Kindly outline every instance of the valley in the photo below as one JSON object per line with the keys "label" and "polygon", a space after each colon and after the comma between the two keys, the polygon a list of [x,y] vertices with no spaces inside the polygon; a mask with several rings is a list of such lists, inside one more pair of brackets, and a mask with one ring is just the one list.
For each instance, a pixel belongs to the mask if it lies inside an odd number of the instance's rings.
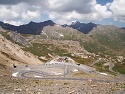
{"label": "valley", "polygon": [[[124,53],[125,39],[124,41],[125,34],[125,30],[119,28],[115,26],[98,25],[90,23],[86,24],[83,24],[79,22],[74,23],[69,26],[62,26],[55,23],[49,20],[50,21],[41,22],[39,23],[31,22],[28,24],[17,27],[3,28],[1,27],[5,27],[3,23],[0,28],[0,80],[1,78],[0,92],[7,94],[9,92],[17,94],[30,94],[31,91],[34,94],[42,94],[43,92],[47,94],[53,93],[58,94],[58,92],[73,94],[79,93],[81,94],[84,92],[88,93],[101,94],[114,94],[112,93],[124,94],[125,90],[125,58]],[[74,28],[75,24],[77,28],[81,25],[85,25],[80,29],[90,30],[85,33]],[[35,29],[31,29],[32,33],[29,32],[33,25]],[[16,28],[13,32],[12,28]],[[11,85],[7,86],[7,84],[8,83]],[[31,86],[30,83],[34,83]],[[99,88],[102,87],[103,89]],[[6,25],[9,26],[9,24]],[[17,30],[17,32],[14,31]]]}

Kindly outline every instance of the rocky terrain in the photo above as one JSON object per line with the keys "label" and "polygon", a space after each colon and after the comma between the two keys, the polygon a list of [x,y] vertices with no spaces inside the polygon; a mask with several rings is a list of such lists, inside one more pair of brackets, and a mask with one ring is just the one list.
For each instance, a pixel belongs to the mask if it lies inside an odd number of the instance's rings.
{"label": "rocky terrain", "polygon": [[[16,78],[8,76],[1,76],[0,79],[0,93],[5,94],[11,93],[11,94],[15,93],[13,94],[124,94],[125,92],[125,84],[120,82],[94,82],[89,80],[89,78],[97,78],[97,76],[84,74],[77,74],[76,72],[75,76],[80,77],[89,77],[88,80],[89,81],[79,81],[57,80],[44,80],[32,79]],[[98,78],[99,80],[99,77]]]}
{"label": "rocky terrain", "polygon": [[[70,26],[66,25],[67,26],[62,26],[58,25],[51,21],[47,21],[39,23],[31,22],[28,24],[16,27],[11,25],[0,22],[1,27],[0,28],[0,84],[1,82],[0,89],[0,93],[6,94],[10,93],[21,94],[44,94],[42,93],[51,94],[88,94],[125,94],[125,82],[108,82],[110,83],[104,82],[94,82],[90,83],[88,78],[94,78],[112,80],[117,76],[121,77],[120,79],[124,80],[125,68],[125,58],[124,54],[125,50],[124,51],[125,41],[125,30],[112,25],[108,26],[104,25],[97,25],[92,23],[86,24],[80,28],[86,27],[86,34],[84,34],[77,28],[84,24],[79,22],[75,23]],[[16,65],[23,64],[28,65],[41,64],[46,62],[58,56],[67,56],[73,59],[76,63],[80,64],[84,64],[96,68],[100,72],[104,72],[112,75],[116,75],[108,79],[105,77],[97,77],[97,75],[85,74],[78,73],[70,75],[70,77],[74,77],[87,78],[89,81],[69,81],[65,80],[60,81],[48,80],[28,79],[11,77],[12,72],[13,70],[12,65]],[[110,65],[112,63],[113,67]]]}
{"label": "rocky terrain", "polygon": [[0,64],[11,66],[13,64],[17,64],[21,63],[28,64],[40,64],[43,62],[41,61],[37,58],[37,56],[35,56],[32,54],[28,52],[23,51],[19,45],[15,44],[8,40],[4,37],[1,35],[0,36]]}

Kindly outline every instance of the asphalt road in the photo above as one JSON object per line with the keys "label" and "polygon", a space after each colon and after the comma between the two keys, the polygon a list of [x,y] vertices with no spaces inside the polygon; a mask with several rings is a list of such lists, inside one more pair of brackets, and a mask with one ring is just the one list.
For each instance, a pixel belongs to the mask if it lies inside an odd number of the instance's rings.
{"label": "asphalt road", "polygon": [[[84,81],[82,80],[87,80],[89,79],[79,78],[69,78],[65,77],[66,75],[70,74],[71,70],[71,68],[73,68],[87,73],[91,73],[97,75],[101,75],[99,74],[98,74],[94,68],[84,65],[80,64],[82,65],[78,65],[73,63],[61,62],[57,62],[52,60],[52,61],[49,62],[44,65],[33,66],[29,65],[28,67],[24,66],[19,66],[17,67],[12,75],[13,76],[17,77],[21,77],[31,79],[51,79],[55,80],[53,79],[58,80],[77,80]],[[105,82],[119,82],[119,80],[115,79],[117,80],[103,80],[91,79],[92,81]],[[49,70],[49,68],[52,68],[63,69],[62,73],[60,73],[57,71],[54,72],[54,73]],[[33,74],[33,76],[27,76],[27,74]],[[60,77],[61,76],[62,76],[64,77]]]}
{"label": "asphalt road", "polygon": [[[11,75],[14,75],[16,77],[23,77],[27,78],[27,77],[30,78],[30,77],[26,76],[28,77],[25,76],[27,75],[24,75],[29,73],[37,76],[38,79],[38,77],[41,78],[49,76],[61,76],[70,74],[71,68],[75,68],[76,69],[84,72],[91,73],[96,72],[95,69],[85,65],[79,65],[72,63],[63,62],[49,61],[51,62],[44,64],[46,65],[32,66],[27,66],[29,67],[23,66],[19,66],[15,69],[14,73],[16,73]],[[50,70],[48,69],[51,68],[63,69],[62,73],[60,73],[57,71],[54,72],[54,73]]]}

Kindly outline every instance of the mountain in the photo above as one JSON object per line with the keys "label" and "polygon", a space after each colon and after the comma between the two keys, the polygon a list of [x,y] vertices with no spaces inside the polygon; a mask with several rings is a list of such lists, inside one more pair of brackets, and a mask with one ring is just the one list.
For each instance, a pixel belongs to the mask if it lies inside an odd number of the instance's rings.
{"label": "mountain", "polygon": [[[125,49],[124,51],[125,41],[125,30],[112,25],[97,25],[93,23],[87,23],[87,24],[76,21],[77,22],[72,22],[72,24],[67,26],[68,25],[65,25],[61,26],[54,23],[53,21],[49,20],[48,21],[40,22],[41,23],[31,22],[25,25],[17,26],[15,26],[3,23],[4,22],[0,22],[1,27],[5,29],[17,31],[17,33],[25,34],[29,34],[38,35],[40,36],[32,36],[34,37],[29,36],[29,37],[27,40],[34,41],[36,41],[40,39],[46,39],[63,40],[78,41],[87,51],[97,53],[101,52],[102,53],[111,54],[124,55]],[[20,39],[16,39],[18,43],[19,43],[23,44],[25,40],[25,44],[27,44],[27,46],[30,46],[30,43],[23,37],[22,36],[17,34],[16,37]],[[12,35],[11,37],[15,35],[11,33]]]}
{"label": "mountain", "polygon": [[9,30],[16,31],[18,26],[10,25],[12,24],[5,23],[1,21],[0,22],[0,26],[4,29]]}
{"label": "mountain", "polygon": [[[77,31],[79,30],[74,29],[71,27],[67,27],[55,25],[56,26],[48,26],[44,27],[42,33],[40,34],[40,38],[45,39],[63,40],[79,41],[78,42],[88,51],[92,53],[93,53],[93,52],[97,54],[99,53],[114,55],[124,55],[125,49],[124,51],[125,41],[125,30],[124,30],[112,25],[97,25],[97,27],[95,27],[87,34],[82,34],[84,33]],[[75,22],[74,24],[76,24]]]}
{"label": "mountain", "polygon": [[87,33],[88,38],[87,41],[86,41],[83,43],[85,48],[89,51],[92,52],[98,53],[100,52],[104,54],[115,55],[124,55],[125,49],[124,50],[125,44],[125,30],[124,30],[112,25],[98,25],[96,29],[95,27],[88,35]]}
{"label": "mountain", "polygon": [[69,27],[73,27],[72,28],[82,32],[82,33],[87,34],[95,27],[96,27],[98,26],[94,23],[90,23],[92,22],[85,24],[86,23],[81,23],[78,21],[74,22],[72,22],[70,26],[69,24]]}
{"label": "mountain", "polygon": [[[0,22],[0,25],[3,29],[15,31],[22,34],[30,34],[39,35],[43,29],[43,27],[48,26],[54,26],[55,24],[53,21],[50,20],[46,21],[37,23],[32,21],[27,24],[18,26],[11,25],[7,23]],[[77,30],[85,34],[87,34],[95,27],[96,27],[98,26],[94,23],[90,23],[92,22],[85,24],[86,23],[82,23],[77,21],[76,22],[72,22],[71,25],[66,25],[68,24],[61,25],[64,27],[72,27],[72,28]]]}
{"label": "mountain", "polygon": [[[32,21],[27,24],[18,26],[11,25],[7,23],[0,22],[0,25],[3,29],[15,31],[22,34],[30,34],[39,35],[43,29],[43,27],[48,26],[54,26],[55,24],[53,21],[50,20],[46,21],[37,23]],[[95,27],[96,27],[98,26],[94,23],[90,23],[92,22],[85,24],[86,23],[82,23],[78,21],[74,22],[72,22],[71,25],[66,25],[68,24],[61,25],[64,27],[70,27],[79,31],[85,34],[87,34]]]}
{"label": "mountain", "polygon": [[[42,64],[42,60],[41,62],[37,57],[30,53],[22,50],[21,48],[22,47],[17,44],[15,44],[8,40],[0,34],[0,46],[1,44],[0,51],[0,62],[1,60],[0,64],[12,67],[12,64]],[[0,33],[2,32],[1,30]]]}
{"label": "mountain", "polygon": [[41,23],[32,22],[32,21],[29,23],[24,25],[18,26],[11,25],[6,23],[0,22],[0,25],[3,29],[15,31],[22,34],[32,34],[36,35],[40,34],[43,28],[43,27],[47,26],[51,25],[49,26],[54,26],[55,24],[53,21],[49,20],[48,21],[40,22]]}
{"label": "mountain", "polygon": [[123,29],[125,30],[125,27],[120,28]]}
{"label": "mountain", "polygon": [[[3,34],[5,38],[9,39],[10,36],[14,41],[14,39],[20,44],[28,45],[24,47],[23,45],[21,52],[23,53],[18,53],[17,48],[12,48],[11,46],[6,46],[11,49],[8,50],[13,50],[11,53],[4,51],[4,48],[1,49],[2,56],[4,54],[9,54],[9,57],[16,59],[21,59],[25,58],[29,59],[25,56],[23,57],[19,57],[19,55],[21,55],[27,51],[35,55],[41,60],[44,62],[47,62],[47,60],[50,60],[55,57],[60,56],[66,56],[70,57],[76,61],[77,62],[83,64],[90,65],[92,61],[100,59],[100,58],[107,61],[105,62],[113,62],[115,65],[116,70],[121,73],[125,73],[124,72],[120,70],[120,71],[116,69],[120,67],[121,65],[123,69],[125,69],[123,64],[125,64],[125,48],[124,50],[125,44],[125,30],[112,25],[97,25],[93,23],[89,23],[87,24],[78,22],[74,22],[70,25],[64,25],[62,26],[58,25],[51,21],[47,21],[38,23],[32,22],[28,24],[19,26],[18,27],[10,25],[11,28],[15,27],[19,29],[18,32],[16,33],[12,33],[12,31],[3,31],[2,27],[1,29],[0,27],[0,32],[2,36]],[[88,30],[86,33],[78,30],[73,28],[80,28],[86,29],[83,31]],[[5,24],[1,22],[1,26],[6,27],[10,24],[6,24],[6,26],[2,25]],[[21,31],[19,32],[26,31],[27,31],[27,32],[23,32],[23,34],[22,34],[18,34],[19,30]],[[30,34],[26,34],[28,33],[28,31],[31,31]],[[15,53],[14,49],[17,49]],[[32,27],[33,31],[30,30]],[[4,42],[1,43],[4,45]],[[15,55],[13,54],[16,54],[16,58]],[[38,34],[40,35],[35,35]]]}

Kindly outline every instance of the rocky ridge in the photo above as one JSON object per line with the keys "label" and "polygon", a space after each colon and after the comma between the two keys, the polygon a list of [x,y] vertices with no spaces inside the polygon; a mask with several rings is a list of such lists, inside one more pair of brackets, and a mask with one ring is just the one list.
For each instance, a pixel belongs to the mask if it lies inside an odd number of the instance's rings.
{"label": "rocky ridge", "polygon": [[32,54],[28,52],[23,51],[20,47],[19,45],[15,44],[14,44],[10,41],[9,41],[6,39],[1,35],[0,36],[0,46],[1,44],[0,49],[0,59],[5,62],[0,62],[5,65],[11,66],[11,64],[22,64],[20,63],[29,64],[41,64],[42,63],[37,57]]}

